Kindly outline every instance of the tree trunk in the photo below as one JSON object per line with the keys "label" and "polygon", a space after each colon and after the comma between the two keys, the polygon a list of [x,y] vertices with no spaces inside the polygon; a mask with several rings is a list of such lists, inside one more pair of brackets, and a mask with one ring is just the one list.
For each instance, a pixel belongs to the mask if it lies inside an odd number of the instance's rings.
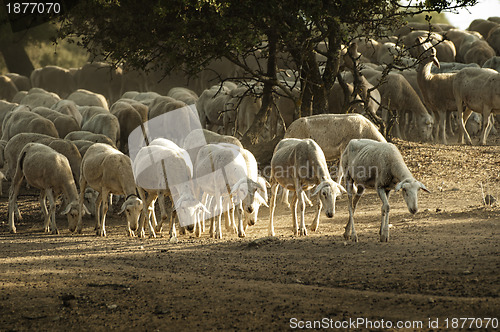
{"label": "tree trunk", "polygon": [[262,106],[256,116],[254,121],[241,140],[242,145],[251,152],[253,153],[259,163],[267,164],[270,160],[275,146],[282,137],[277,137],[269,142],[262,142],[257,144],[257,141],[260,130],[265,127],[265,124],[268,116],[272,110],[273,102],[274,82],[277,82],[276,60],[277,48],[277,36],[272,30],[268,32],[269,50],[269,54],[267,64],[267,71],[266,75],[268,78],[264,83],[262,102]]}
{"label": "tree trunk", "polygon": [[30,77],[31,73],[34,69],[33,65],[26,52],[24,48],[21,44],[15,43],[8,43],[0,46],[0,51],[2,54],[9,72],[13,73],[17,73],[25,76]]}

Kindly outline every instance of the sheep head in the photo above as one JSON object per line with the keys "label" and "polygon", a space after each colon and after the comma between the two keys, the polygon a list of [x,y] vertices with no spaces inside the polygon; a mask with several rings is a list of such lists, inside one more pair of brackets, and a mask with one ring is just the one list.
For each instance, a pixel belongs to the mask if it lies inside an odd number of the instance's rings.
{"label": "sheep head", "polygon": [[421,189],[429,193],[431,192],[420,182],[413,178],[408,178],[396,184],[395,190],[396,192],[402,189],[402,194],[410,213],[415,214],[418,210],[418,190]]}
{"label": "sheep head", "polygon": [[143,204],[142,200],[138,198],[136,194],[131,194],[126,197],[125,201],[122,205],[120,210],[118,214],[125,213],[126,218],[129,229],[136,231],[138,228],[138,220],[143,208]]}
{"label": "sheep head", "polygon": [[244,211],[252,214],[254,210],[253,203],[257,196],[261,196],[258,199],[265,202],[261,195],[256,190],[266,191],[266,187],[260,183],[252,180],[248,178],[242,178],[234,184],[231,190],[231,193],[234,197],[236,201],[242,201]]}
{"label": "sheep head", "polygon": [[346,192],[345,188],[341,185],[330,179],[327,179],[322,181],[319,185],[318,184],[313,192],[313,196],[319,194],[319,197],[325,209],[325,213],[328,218],[333,218],[335,211],[335,206],[336,198],[342,194]]}
{"label": "sheep head", "polygon": [[[61,212],[61,215],[66,215],[68,220],[68,227],[71,232],[73,232],[76,228],[80,216],[79,209],[79,205],[78,201],[73,201],[69,203],[68,204],[65,209]],[[91,214],[88,210],[84,205],[83,208],[82,214]]]}
{"label": "sheep head", "polygon": [[202,203],[197,200],[191,195],[184,194],[175,202],[175,209],[177,213],[181,226],[187,226],[192,225],[198,222],[197,218],[200,212],[204,212],[208,214],[210,213],[208,209]]}

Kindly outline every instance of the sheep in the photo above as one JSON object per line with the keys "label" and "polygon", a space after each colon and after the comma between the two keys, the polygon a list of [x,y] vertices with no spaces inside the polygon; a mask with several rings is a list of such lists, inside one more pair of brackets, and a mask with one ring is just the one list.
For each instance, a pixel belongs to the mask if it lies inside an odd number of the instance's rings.
{"label": "sheep", "polygon": [[[217,221],[215,221],[215,227],[211,224],[211,236],[220,239],[222,238],[221,220],[221,215],[224,209],[233,199],[237,208],[238,224],[242,219],[242,211],[253,212],[253,204],[255,197],[260,194],[256,192],[258,189],[265,190],[263,186],[248,177],[248,171],[246,162],[242,154],[238,152],[238,148],[232,148],[218,144],[208,144],[201,148],[198,153],[195,164],[195,176],[197,184],[203,193],[213,196],[215,203],[212,210],[212,216],[216,216],[215,211],[218,211]],[[215,228],[215,234],[212,232]]]}
{"label": "sheep", "polygon": [[[124,99],[123,97],[118,100],[113,105],[117,104],[126,103],[132,106],[141,116],[142,122],[146,122],[148,119],[148,114],[149,110],[148,106],[145,105],[133,99],[125,98]],[[111,109],[109,110],[113,113]]]}
{"label": "sheep", "polygon": [[482,68],[488,68],[496,70],[498,72],[500,72],[500,56],[495,56],[486,61],[483,65]]}
{"label": "sheep", "polygon": [[354,138],[368,138],[383,142],[387,142],[372,122],[362,115],[358,114],[323,114],[299,118],[292,123],[285,132],[285,138],[312,138],[320,147],[327,161],[331,161],[339,158],[342,152],[350,140]]}
{"label": "sheep", "polygon": [[[49,147],[42,144],[34,143],[29,143],[22,150],[17,161],[16,172],[12,181],[9,197],[9,226],[11,233],[16,233],[16,228],[14,222],[14,214],[17,204],[17,198],[22,181],[25,177],[27,182],[30,186],[41,189],[40,202],[45,221],[45,232],[52,232],[52,234],[59,234],[55,221],[56,199],[59,194],[63,194],[67,203],[62,213],[67,216],[70,230],[85,210],[78,208],[78,194],[69,163],[66,157]],[[49,199],[49,211],[47,211],[45,199]]]}
{"label": "sheep", "polygon": [[[199,210],[207,210],[194,196],[194,188],[192,180],[193,174],[193,165],[187,152],[168,139],[157,138],[148,145],[140,149],[133,161],[133,169],[140,196],[145,203],[139,224],[139,236],[144,237],[144,229],[145,219],[148,218],[149,230],[150,237],[155,237],[155,231],[160,232],[163,223],[169,216],[165,208],[165,198],[169,197],[175,206],[175,211],[182,225],[186,224],[197,223],[196,218]],[[151,224],[150,214],[154,217],[154,202],[159,198],[161,214],[160,222],[156,225]],[[176,238],[176,229],[171,214],[169,230],[170,238]]]}
{"label": "sheep", "polygon": [[417,193],[419,189],[431,193],[425,186],[414,178],[408,169],[398,149],[391,143],[374,141],[369,139],[352,139],[343,152],[341,157],[338,181],[340,184],[344,175],[348,198],[349,220],[345,228],[344,236],[345,240],[359,241],[355,230],[353,217],[358,201],[364,192],[365,188],[375,188],[382,202],[382,218],[380,230],[380,242],[387,242],[389,238],[389,194],[393,188],[396,192],[402,189],[403,197],[411,214],[415,214],[418,210],[418,200]]}
{"label": "sheep", "polygon": [[[465,68],[456,74],[453,84],[453,93],[455,97],[459,126],[459,142],[464,143],[464,135],[467,144],[472,144],[470,137],[465,127],[465,123],[472,110],[483,115],[483,127],[481,135],[480,144],[485,146],[488,135],[493,125],[490,114],[495,113],[500,113],[500,73],[492,69],[478,68]],[[462,110],[465,104],[465,114]]]}
{"label": "sheep", "polygon": [[[12,110],[19,106],[18,104],[9,102],[2,100],[0,100],[0,124],[2,124],[5,118],[8,114],[12,112]],[[1,135],[1,127],[0,129],[0,137]]]}
{"label": "sheep", "polygon": [[89,147],[96,143],[88,140],[80,139],[82,140],[73,140],[72,143],[76,146],[82,157],[84,156]]}
{"label": "sheep", "polygon": [[65,137],[69,133],[73,131],[80,131],[80,126],[77,121],[73,116],[60,113],[60,112],[41,106],[39,106],[31,110],[35,113],[40,115],[49,120],[53,122],[55,126],[58,133],[59,137]]}
{"label": "sheep", "polygon": [[183,87],[173,87],[168,91],[167,96],[183,102],[189,105],[195,104],[198,99],[198,95],[193,91],[187,88]]}
{"label": "sheep", "polygon": [[500,25],[497,25],[497,27],[491,30],[486,38],[486,40],[491,47],[495,50],[496,54],[496,55],[500,56]]}
{"label": "sheep", "polygon": [[21,151],[27,143],[37,143],[49,146],[58,152],[62,154],[68,159],[71,169],[76,181],[78,181],[80,174],[81,155],[76,147],[72,142],[62,139],[55,138],[47,135],[35,133],[20,133],[11,138],[4,147],[4,162],[8,165],[5,174],[9,180],[14,175],[16,163]]}
{"label": "sheep", "polygon": [[[375,85],[379,85],[378,88],[381,94],[381,104],[387,109],[397,111],[399,121],[395,124],[394,129],[396,129],[396,136],[401,136],[401,133],[405,133],[407,137],[416,138],[425,141],[431,140],[434,120],[427,110],[417,93],[408,81],[403,75],[396,73],[391,73],[386,76],[383,83],[379,84],[382,79],[382,72],[371,70],[363,70],[362,72],[367,78],[369,82]],[[414,125],[414,129],[405,130],[405,115],[409,113],[411,124]]]}
{"label": "sheep", "polygon": [[[134,236],[134,230],[136,230],[138,225],[138,220],[143,207],[143,202],[137,195],[132,166],[130,158],[114,148],[106,144],[97,143],[89,147],[82,160],[81,166],[80,187],[80,204],[79,208],[82,212],[85,193],[87,186],[99,192],[96,202],[96,223],[97,235],[102,236],[106,236],[105,225],[105,220],[108,209],[108,199],[110,194],[125,195],[125,201],[122,205],[119,214],[125,212],[127,223],[128,236]],[[70,231],[82,232],[82,219],[80,214],[77,225],[70,227]]]}
{"label": "sheep", "polygon": [[440,34],[423,30],[415,30],[402,37],[401,39],[404,44],[409,50],[412,57],[417,58],[419,54],[417,50],[414,46],[414,43],[417,37],[422,37],[429,41],[435,48],[437,53],[437,57],[440,62],[454,62],[456,55],[456,48],[452,41],[446,40]]}
{"label": "sheep", "polygon": [[224,135],[219,134],[206,129],[197,129],[190,132],[186,137],[183,144],[183,148],[188,152],[192,161],[195,161],[199,151],[202,147],[208,143],[212,144],[217,143],[227,143],[235,145],[242,149],[244,149],[240,141],[236,138],[232,136]]}
{"label": "sheep", "polygon": [[149,134],[152,139],[157,138],[166,137],[181,147],[186,135],[192,130],[198,127],[199,128],[198,116],[196,115],[194,110],[183,102],[175,100],[171,101],[166,100],[162,102],[161,101],[152,106],[148,114],[149,120],[147,124]]}
{"label": "sheep", "polygon": [[5,75],[11,79],[12,81],[16,86],[18,91],[27,91],[31,89],[32,87],[31,83],[30,78],[26,77],[26,76],[15,73],[6,73]]}
{"label": "sheep", "polygon": [[81,127],[82,131],[89,131],[98,134],[103,134],[110,138],[115,146],[118,144],[120,137],[120,124],[118,119],[116,116],[101,108],[90,107],[86,110],[91,111],[100,109],[105,111],[100,112],[96,112],[93,115],[92,112],[83,112],[82,115],[83,118]]}
{"label": "sheep", "polygon": [[54,92],[62,98],[65,98],[69,95],[76,89],[76,85],[74,79],[69,70],[56,66],[45,66],[45,67],[36,69],[32,72],[30,78],[32,87],[37,87],[42,88],[50,92]]}
{"label": "sheep", "polygon": [[[213,130],[215,130],[216,126],[220,126],[224,124],[223,119],[223,113],[225,110],[225,105],[231,99],[230,91],[237,87],[226,82],[222,85],[215,85],[208,89],[204,90],[196,102],[196,108],[199,114],[201,124],[202,128]],[[230,128],[225,130],[224,134],[230,134]],[[230,122],[227,119],[226,122]]]}
{"label": "sheep", "polygon": [[109,110],[108,103],[105,97],[101,94],[90,91],[83,89],[78,89],[70,94],[66,99],[69,100],[74,101],[77,105],[82,106],[97,106],[102,107]]}
{"label": "sheep", "polygon": [[64,139],[73,141],[76,140],[87,140],[96,143],[102,143],[107,144],[113,147],[116,147],[115,143],[107,136],[102,134],[97,134],[89,131],[85,131],[81,130],[83,131],[78,131],[72,132],[65,136]]}
{"label": "sheep", "polygon": [[39,106],[51,107],[56,103],[61,100],[59,96],[54,93],[48,92],[40,88],[33,88],[28,91],[28,94],[21,99],[20,104],[28,106],[32,108]]}
{"label": "sheep", "polygon": [[447,73],[433,74],[431,71],[432,63],[439,67],[439,62],[436,57],[436,51],[431,44],[427,42],[421,37],[416,40],[420,43],[419,49],[423,50],[422,55],[422,59],[417,69],[417,78],[419,86],[423,96],[425,105],[432,111],[436,119],[436,125],[434,128],[434,140],[440,140],[445,144],[447,143],[446,132],[446,111],[456,111],[455,99],[453,93],[453,81],[456,73]]}
{"label": "sheep", "polygon": [[28,91],[18,91],[11,100],[12,104],[13,103],[19,104],[22,100],[28,93]]}
{"label": "sheep", "polygon": [[[328,218],[333,218],[335,211],[335,202],[337,197],[346,190],[343,187],[331,179],[327,166],[325,156],[319,145],[312,139],[285,138],[279,142],[274,151],[271,161],[271,175],[270,179],[271,187],[270,212],[270,219],[268,231],[268,236],[275,236],[274,227],[274,213],[276,202],[276,197],[279,183],[285,189],[295,191],[292,203],[293,207],[292,217],[294,235],[299,235],[307,236],[307,231],[304,220],[305,200],[305,191],[309,190],[316,186],[312,194],[314,195],[319,194],[319,198],[317,201],[315,218],[311,226],[311,231],[316,231],[319,225],[319,217],[323,206],[325,206],[325,213]],[[300,225],[298,224],[297,205],[299,203],[300,215]]]}
{"label": "sheep", "polygon": [[496,23],[492,21],[481,19],[475,19],[470,23],[468,28],[466,30],[479,32],[483,37],[485,39],[487,38],[491,30],[497,27],[498,27],[498,23]]}
{"label": "sheep", "polygon": [[84,64],[77,73],[76,81],[78,89],[85,89],[94,92],[103,96],[108,100],[111,105],[113,103],[118,99],[121,94],[123,70],[107,63],[97,62]]}
{"label": "sheep", "polygon": [[2,124],[2,138],[0,139],[7,141],[18,133],[27,132],[45,134],[57,138],[59,137],[56,127],[51,121],[38,114],[32,112],[21,107],[15,109],[5,117],[4,121]]}
{"label": "sheep", "polygon": [[128,139],[131,132],[138,127],[143,123],[141,115],[136,110],[131,104],[124,102],[117,101],[111,106],[110,112],[118,119],[120,130],[119,148],[123,153],[128,153]]}
{"label": "sheep", "polygon": [[14,83],[8,76],[4,75],[0,75],[0,100],[2,100],[11,101],[18,92],[18,90],[15,84]]}
{"label": "sheep", "polygon": [[58,102],[50,108],[60,113],[72,116],[77,122],[80,127],[82,123],[82,116],[80,112],[78,111],[78,107],[74,101],[64,99]]}

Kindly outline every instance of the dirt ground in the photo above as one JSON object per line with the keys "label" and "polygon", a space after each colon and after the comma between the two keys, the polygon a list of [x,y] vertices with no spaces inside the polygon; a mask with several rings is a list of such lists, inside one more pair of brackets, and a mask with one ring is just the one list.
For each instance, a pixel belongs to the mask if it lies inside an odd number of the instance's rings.
{"label": "dirt ground", "polygon": [[[65,218],[57,218],[61,235],[44,234],[36,196],[23,196],[20,206],[25,219],[17,223],[18,234],[9,234],[7,220],[7,197],[0,199],[0,331],[105,331],[109,330],[140,331],[259,330],[270,331],[306,327],[339,328],[343,330],[398,330],[401,326],[410,331],[459,327],[498,327],[500,308],[500,207],[482,205],[483,192],[500,199],[500,146],[469,146],[408,143],[400,140],[397,144],[414,176],[426,185],[433,193],[419,193],[419,212],[412,217],[399,193],[391,195],[390,240],[387,244],[378,242],[381,202],[374,191],[369,190],[361,200],[355,216],[359,243],[345,242],[342,235],[348,217],[346,196],[338,200],[335,218],[329,219],[322,215],[319,230],[306,237],[292,236],[291,213],[280,204],[275,217],[276,237],[267,239],[268,209],[264,208],[256,225],[248,229],[246,239],[226,232],[223,240],[214,240],[204,233],[200,239],[188,234],[179,236],[179,243],[169,243],[168,234],[156,239],[127,238],[123,218],[112,214],[107,226],[108,238],[94,236],[92,219],[85,220],[84,235],[70,234]],[[308,225],[313,220],[313,208],[308,208],[306,216]],[[459,318],[475,318],[465,322]]]}

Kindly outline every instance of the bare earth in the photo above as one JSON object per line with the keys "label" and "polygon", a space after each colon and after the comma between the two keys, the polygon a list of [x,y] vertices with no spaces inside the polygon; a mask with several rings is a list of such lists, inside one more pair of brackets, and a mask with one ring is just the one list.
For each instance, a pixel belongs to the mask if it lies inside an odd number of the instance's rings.
{"label": "bare earth", "polygon": [[[394,331],[399,320],[410,330],[429,329],[429,319],[440,328],[452,327],[453,318],[481,318],[484,328],[488,318],[500,319],[500,206],[483,206],[481,184],[485,193],[500,198],[500,146],[475,147],[397,142],[410,169],[433,193],[419,193],[419,213],[411,216],[399,192],[391,196],[390,243],[378,243],[381,203],[375,192],[369,190],[361,200],[355,218],[360,243],[345,242],[342,235],[348,217],[346,196],[339,199],[335,218],[329,219],[322,215],[319,231],[304,237],[292,236],[291,213],[281,204],[276,213],[276,238],[267,238],[268,209],[263,209],[257,224],[248,229],[246,239],[226,232],[222,241],[210,239],[206,233],[200,239],[188,234],[179,236],[179,243],[169,243],[168,234],[156,239],[139,239],[126,237],[124,220],[115,214],[108,219],[106,239],[94,236],[92,220],[87,218],[83,236],[69,233],[65,219],[58,216],[59,236],[44,234],[37,199],[34,195],[21,197],[21,210],[25,219],[17,223],[18,234],[9,234],[7,220],[7,199],[4,193],[0,201],[0,331],[96,331],[119,330],[129,331],[234,330],[286,330],[297,326],[342,327],[344,331],[391,326]],[[307,225],[313,220],[313,208],[309,208],[306,215]],[[363,325],[361,319],[379,325]],[[361,325],[346,325],[357,320]]]}

